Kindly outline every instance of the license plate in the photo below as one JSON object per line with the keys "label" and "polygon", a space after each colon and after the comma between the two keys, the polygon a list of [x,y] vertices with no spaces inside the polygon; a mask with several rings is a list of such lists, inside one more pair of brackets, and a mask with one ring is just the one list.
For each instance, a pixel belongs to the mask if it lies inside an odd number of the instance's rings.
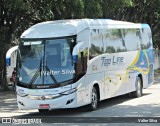
{"label": "license plate", "polygon": [[50,105],[48,104],[40,104],[39,107],[41,109],[49,109],[50,107]]}

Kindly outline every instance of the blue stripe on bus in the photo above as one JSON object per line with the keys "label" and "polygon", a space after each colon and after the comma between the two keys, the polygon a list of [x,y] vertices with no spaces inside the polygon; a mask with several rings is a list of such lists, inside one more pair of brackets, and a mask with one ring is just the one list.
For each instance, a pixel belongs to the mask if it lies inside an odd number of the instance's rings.
{"label": "blue stripe on bus", "polygon": [[6,66],[10,66],[10,57],[7,57],[6,60]]}

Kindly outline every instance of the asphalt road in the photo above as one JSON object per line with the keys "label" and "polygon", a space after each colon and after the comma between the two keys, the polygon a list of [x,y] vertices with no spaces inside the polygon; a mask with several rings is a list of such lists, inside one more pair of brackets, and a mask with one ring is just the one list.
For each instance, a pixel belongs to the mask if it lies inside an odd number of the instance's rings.
{"label": "asphalt road", "polygon": [[[134,125],[135,122],[137,126],[139,125],[143,126],[150,125],[160,125],[156,123],[156,121],[160,123],[160,77],[156,77],[154,85],[148,88],[143,90],[143,96],[139,98],[130,98],[124,95],[125,96],[121,96],[114,98],[113,98],[100,102],[98,109],[95,111],[89,111],[84,107],[73,109],[54,110],[47,113],[38,113],[38,110],[28,110],[30,111],[22,110],[18,110],[16,100],[16,95],[12,92],[6,92],[0,93],[0,117],[6,118],[10,117],[13,119],[24,119],[28,120],[33,119],[38,119],[40,120],[37,120],[42,122],[42,124],[33,124],[36,125],[42,125],[45,123],[45,125],[51,125],[45,122],[47,122],[53,123],[56,125],[62,125],[60,124],[70,125],[72,124],[76,126],[77,125],[103,125],[111,126],[117,124],[124,126]],[[151,122],[152,123],[147,123],[147,121]]]}

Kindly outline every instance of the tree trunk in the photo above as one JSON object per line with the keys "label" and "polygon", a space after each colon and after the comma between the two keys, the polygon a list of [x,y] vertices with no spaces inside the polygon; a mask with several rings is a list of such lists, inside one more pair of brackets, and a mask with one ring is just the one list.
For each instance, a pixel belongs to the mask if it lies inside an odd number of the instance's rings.
{"label": "tree trunk", "polygon": [[2,44],[1,46],[0,44],[0,91],[3,91],[8,89],[8,87],[6,79],[6,59],[7,45]]}

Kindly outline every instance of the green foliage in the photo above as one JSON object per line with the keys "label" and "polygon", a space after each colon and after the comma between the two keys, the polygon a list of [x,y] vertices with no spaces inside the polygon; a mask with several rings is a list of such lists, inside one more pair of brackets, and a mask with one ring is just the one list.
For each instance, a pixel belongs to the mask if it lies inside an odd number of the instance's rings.
{"label": "green foliage", "polygon": [[64,5],[65,6],[64,9],[63,13],[65,17],[63,18],[66,19],[81,18],[83,17],[83,12],[84,6],[82,0],[75,0],[73,1],[69,0],[65,0]]}
{"label": "green foliage", "polygon": [[97,18],[102,17],[102,11],[101,0],[83,0],[84,2],[84,13],[85,17],[90,18]]}
{"label": "green foliage", "polygon": [[133,5],[133,4],[132,0],[115,0],[117,1],[109,0],[103,0],[102,3],[103,17],[104,18],[115,18],[120,16],[119,13],[119,12],[124,11],[122,10],[126,7],[132,7]]}

